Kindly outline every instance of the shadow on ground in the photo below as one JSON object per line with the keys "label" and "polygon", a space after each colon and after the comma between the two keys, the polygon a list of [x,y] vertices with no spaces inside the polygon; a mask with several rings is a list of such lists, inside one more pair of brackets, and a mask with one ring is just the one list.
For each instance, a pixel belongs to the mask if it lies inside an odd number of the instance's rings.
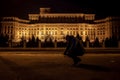
{"label": "shadow on ground", "polygon": [[96,71],[101,71],[110,72],[112,70],[110,68],[103,66],[90,64],[86,64],[80,63],[82,64],[79,64],[75,67],[80,68],[91,70]]}
{"label": "shadow on ground", "polygon": [[[0,56],[0,60],[8,67],[10,68],[10,72],[11,71],[16,75],[11,77],[13,77],[13,78],[8,80],[49,80],[50,79],[46,77],[46,76],[39,73],[34,72],[31,68],[24,66],[19,65],[14,62],[11,61],[7,59],[2,57],[3,56]],[[9,79],[1,79],[3,80],[7,80]],[[4,72],[3,74],[5,74]]]}

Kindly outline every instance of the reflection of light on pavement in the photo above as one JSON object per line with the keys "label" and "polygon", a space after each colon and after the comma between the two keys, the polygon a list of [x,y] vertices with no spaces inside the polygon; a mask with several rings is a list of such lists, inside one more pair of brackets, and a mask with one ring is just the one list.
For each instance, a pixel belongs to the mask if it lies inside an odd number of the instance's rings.
{"label": "reflection of light on pavement", "polygon": [[[21,52],[17,51],[19,52],[2,52],[2,54],[0,54],[0,56],[26,56],[24,57],[29,56],[37,56],[50,57],[55,57],[64,56],[62,53],[62,52],[57,53],[59,52],[52,52],[50,53],[43,51],[38,52],[40,51],[36,52],[32,51],[34,52],[31,52],[27,51],[29,52]],[[11,55],[11,53],[12,53],[12,54]]]}
{"label": "reflection of light on pavement", "polygon": [[114,58],[113,58],[109,61],[112,63],[116,62]]}
{"label": "reflection of light on pavement", "polygon": [[109,61],[113,63],[116,61],[114,60]]}

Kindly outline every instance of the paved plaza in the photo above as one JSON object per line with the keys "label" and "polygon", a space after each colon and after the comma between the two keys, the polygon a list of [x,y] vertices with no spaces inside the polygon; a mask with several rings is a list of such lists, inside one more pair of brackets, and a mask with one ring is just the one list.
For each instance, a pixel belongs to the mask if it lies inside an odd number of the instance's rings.
{"label": "paved plaza", "polygon": [[105,54],[105,53],[98,54],[93,53],[89,54],[88,53],[81,57],[82,61],[76,66],[73,66],[72,60],[66,56],[63,55],[62,52],[51,52],[47,51],[49,52],[39,52],[41,53],[35,52],[1,52],[0,55],[0,80],[120,80],[120,54],[114,53]]}

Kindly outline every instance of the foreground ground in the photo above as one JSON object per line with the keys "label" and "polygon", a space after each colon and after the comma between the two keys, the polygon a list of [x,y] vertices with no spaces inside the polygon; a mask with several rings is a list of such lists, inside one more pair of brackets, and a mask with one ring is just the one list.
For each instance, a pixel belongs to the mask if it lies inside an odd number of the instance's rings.
{"label": "foreground ground", "polygon": [[86,54],[80,58],[83,60],[76,66],[73,66],[72,64],[72,60],[60,53],[59,52],[55,54],[49,52],[45,52],[37,54],[37,52],[1,52],[0,55],[0,80],[120,80],[120,54],[114,53],[105,54],[101,53],[97,54]]}

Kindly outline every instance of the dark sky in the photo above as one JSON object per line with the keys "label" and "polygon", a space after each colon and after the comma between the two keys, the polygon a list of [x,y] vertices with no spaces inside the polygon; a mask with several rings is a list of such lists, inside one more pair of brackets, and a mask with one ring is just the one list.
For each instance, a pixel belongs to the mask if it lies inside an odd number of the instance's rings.
{"label": "dark sky", "polygon": [[28,13],[39,13],[39,8],[42,7],[51,7],[53,13],[54,12],[65,12],[69,13],[69,12],[73,13],[77,12],[75,13],[95,13],[98,18],[102,18],[108,16],[119,16],[120,14],[119,9],[120,11],[119,7],[120,9],[119,5],[120,5],[118,1],[114,0],[115,1],[109,0],[1,0],[0,4],[1,6],[1,12],[0,10],[1,16],[17,16],[21,18],[26,18],[28,17]]}

